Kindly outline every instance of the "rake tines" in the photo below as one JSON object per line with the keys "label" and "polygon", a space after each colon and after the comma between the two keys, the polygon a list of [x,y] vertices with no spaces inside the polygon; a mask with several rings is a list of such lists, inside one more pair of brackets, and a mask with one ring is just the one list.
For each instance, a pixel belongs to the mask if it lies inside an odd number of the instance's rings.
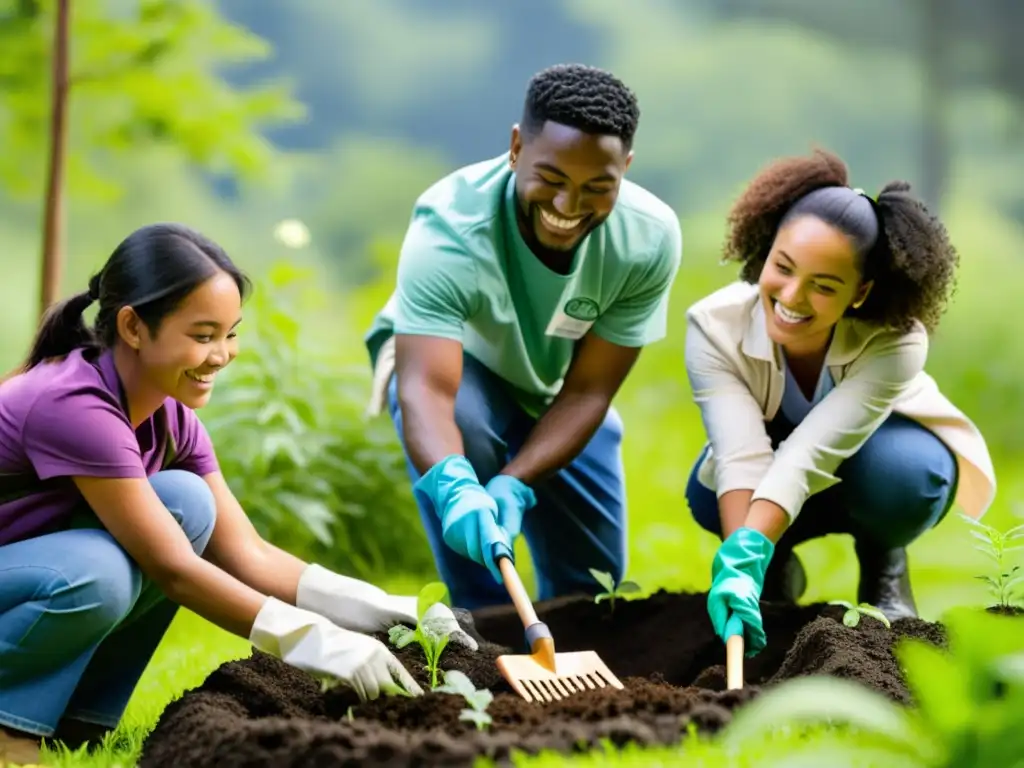
{"label": "rake tines", "polygon": [[496,660],[499,670],[515,691],[527,701],[550,702],[563,699],[575,694],[610,686],[622,689],[622,684],[594,651],[555,653],[555,671],[548,670],[536,655],[503,655]]}
{"label": "rake tines", "polygon": [[510,552],[506,550],[497,554],[496,558],[506,587],[524,627],[526,643],[532,653],[528,655],[504,655],[497,658],[497,665],[502,674],[517,693],[528,701],[556,701],[584,691],[610,686],[620,689],[625,688],[594,651],[555,653],[553,637],[547,625],[539,620],[513,565]]}

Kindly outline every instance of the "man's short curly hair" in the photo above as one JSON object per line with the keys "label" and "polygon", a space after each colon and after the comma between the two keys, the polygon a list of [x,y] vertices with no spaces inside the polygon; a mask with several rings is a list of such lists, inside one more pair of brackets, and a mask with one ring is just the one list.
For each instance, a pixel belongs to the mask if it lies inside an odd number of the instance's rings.
{"label": "man's short curly hair", "polygon": [[728,233],[724,250],[724,259],[741,263],[741,278],[753,284],[758,281],[779,227],[797,215],[813,215],[846,233],[862,256],[861,270],[865,280],[874,280],[874,285],[864,304],[846,314],[907,332],[918,321],[931,333],[937,326],[955,287],[955,272],[960,260],[943,224],[911,193],[909,183],[898,181],[888,182],[873,201],[848,187],[848,168],[837,155],[818,149],[809,156],[788,157],[773,162],[759,172],[736,201],[728,217]]}
{"label": "man's short curly hair", "polygon": [[621,81],[607,71],[582,64],[559,64],[540,71],[531,78],[525,98],[521,126],[528,136],[536,135],[548,121],[566,125],[587,133],[618,136],[627,150],[631,149],[639,119],[639,109],[636,97]]}

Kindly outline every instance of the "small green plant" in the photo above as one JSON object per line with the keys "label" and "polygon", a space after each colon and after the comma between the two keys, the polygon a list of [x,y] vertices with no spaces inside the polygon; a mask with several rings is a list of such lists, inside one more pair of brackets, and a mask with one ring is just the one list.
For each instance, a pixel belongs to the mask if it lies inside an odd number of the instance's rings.
{"label": "small green plant", "polygon": [[396,647],[400,649],[415,641],[422,647],[426,660],[426,669],[431,673],[431,688],[437,688],[438,663],[441,655],[448,643],[451,630],[449,623],[443,620],[432,621],[425,616],[431,607],[439,603],[448,604],[448,589],[442,582],[431,582],[422,588],[417,597],[417,625],[414,630],[404,625],[396,625],[389,629],[389,641]]}
{"label": "small green plant", "polygon": [[456,670],[449,670],[444,672],[445,685],[435,688],[437,692],[461,695],[469,706],[460,712],[459,720],[473,722],[478,730],[485,730],[492,722],[492,717],[485,711],[493,699],[493,694],[487,689],[476,689],[471,680],[463,673]]}
{"label": "small green plant", "polygon": [[1016,526],[1004,532],[961,513],[960,517],[971,527],[970,533],[979,543],[974,546],[977,551],[982,552],[992,563],[992,573],[974,576],[986,584],[995,602],[995,607],[1005,609],[1015,607],[1018,587],[1024,575],[1019,564],[1012,564],[1010,554],[1024,549],[1024,524]]}
{"label": "small green plant", "polygon": [[859,625],[862,614],[876,619],[884,624],[887,628],[891,628],[890,622],[887,618],[879,609],[866,603],[862,603],[855,605],[847,601],[839,600],[829,601],[829,604],[843,607],[847,609],[842,618],[844,625],[853,628]]}
{"label": "small green plant", "polygon": [[636,582],[625,580],[617,584],[610,573],[590,568],[589,571],[593,578],[606,590],[594,596],[594,601],[596,605],[604,600],[608,600],[610,605],[610,611],[614,611],[616,598],[631,594],[636,594],[642,590]]}

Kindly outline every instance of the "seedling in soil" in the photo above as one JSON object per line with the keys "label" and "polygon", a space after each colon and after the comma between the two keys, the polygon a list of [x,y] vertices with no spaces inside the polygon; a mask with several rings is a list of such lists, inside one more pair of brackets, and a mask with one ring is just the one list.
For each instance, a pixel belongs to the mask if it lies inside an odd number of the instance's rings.
{"label": "seedling in soil", "polygon": [[442,582],[433,582],[428,584],[419,592],[417,600],[417,625],[414,630],[401,624],[391,627],[388,634],[390,642],[400,649],[415,641],[421,646],[427,662],[426,669],[431,673],[431,688],[437,688],[438,665],[441,654],[447,646],[452,628],[443,620],[432,620],[425,616],[431,607],[439,603],[447,604],[448,590]]}
{"label": "seedling in soil", "polygon": [[858,626],[862,615],[866,615],[876,619],[884,624],[887,628],[891,628],[890,622],[884,614],[878,609],[866,603],[861,603],[856,606],[849,602],[840,600],[835,600],[828,604],[841,606],[847,609],[843,616],[842,620],[845,625],[852,628]]}
{"label": "seedling in soil", "polygon": [[591,568],[589,571],[592,576],[605,590],[594,597],[595,605],[604,600],[608,600],[610,605],[610,611],[614,612],[615,598],[640,592],[641,588],[636,582],[625,580],[616,585],[611,574]]}
{"label": "seedling in soil", "polygon": [[1024,548],[1024,524],[1016,526],[1004,532],[961,513],[960,517],[971,526],[970,535],[980,542],[973,547],[984,554],[992,563],[992,573],[974,577],[985,583],[996,602],[995,607],[1004,610],[1013,609],[1015,604],[1016,591],[1024,575],[1020,565],[1010,565],[1008,555]]}
{"label": "seedling in soil", "polygon": [[445,685],[435,688],[437,692],[448,693],[462,696],[469,706],[461,711],[459,717],[461,721],[473,722],[478,730],[485,730],[492,722],[492,718],[486,711],[494,697],[489,689],[476,689],[470,678],[463,673],[456,670],[449,670],[444,672]]}

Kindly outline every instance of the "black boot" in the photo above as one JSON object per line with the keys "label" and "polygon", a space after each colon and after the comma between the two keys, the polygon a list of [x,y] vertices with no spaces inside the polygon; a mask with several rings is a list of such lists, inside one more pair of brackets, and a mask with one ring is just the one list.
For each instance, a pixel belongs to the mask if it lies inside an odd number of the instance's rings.
{"label": "black boot", "polygon": [[795,604],[805,592],[807,584],[806,573],[798,556],[790,549],[781,549],[777,548],[766,572],[761,596],[762,600],[772,602],[783,602]]}
{"label": "black boot", "polygon": [[887,549],[867,541],[857,540],[855,544],[855,550],[860,566],[860,576],[858,590],[858,601],[876,607],[891,621],[901,618],[914,618],[918,616],[910,582],[906,549],[902,547]]}

